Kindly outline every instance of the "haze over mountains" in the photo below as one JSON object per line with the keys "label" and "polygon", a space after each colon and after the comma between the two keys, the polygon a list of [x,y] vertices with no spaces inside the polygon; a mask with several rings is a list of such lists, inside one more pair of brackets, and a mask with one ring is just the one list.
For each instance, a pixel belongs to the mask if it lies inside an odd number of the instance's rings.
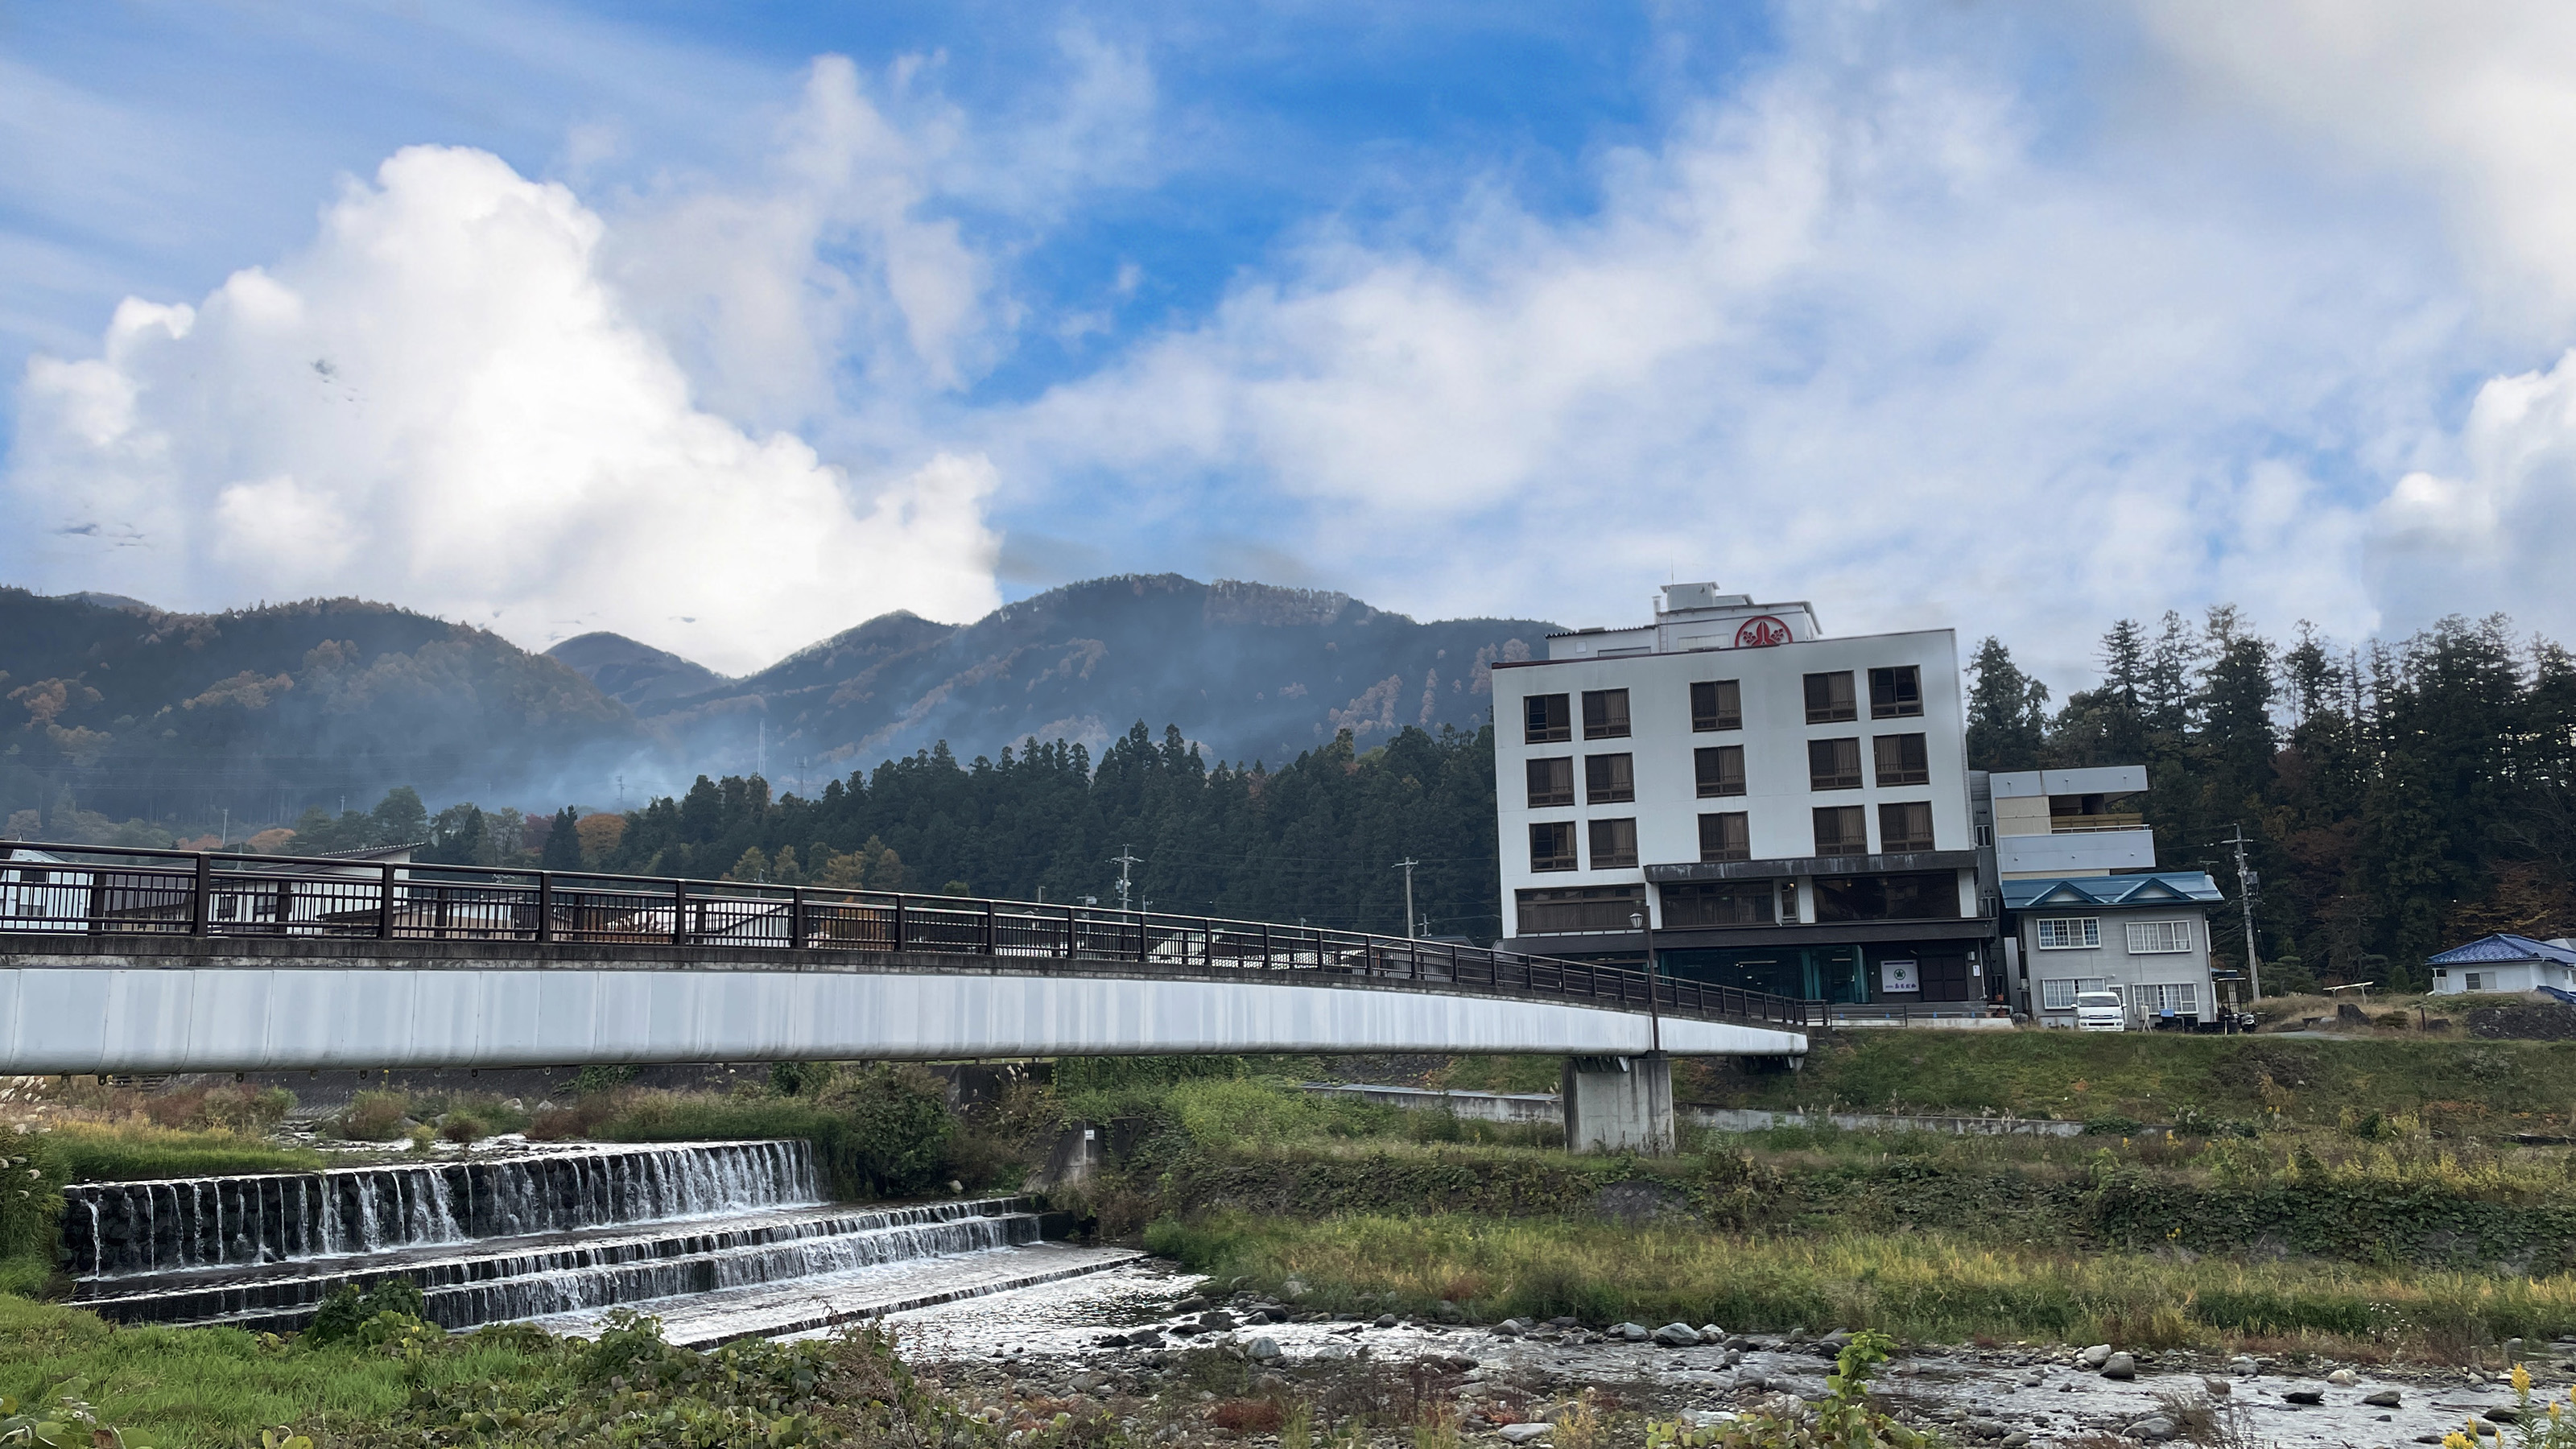
{"label": "haze over mountains", "polygon": [[956,626],[897,612],[863,622],[740,680],[615,634],[586,634],[534,655],[495,635],[381,604],[331,599],[198,616],[165,613],[142,601],[0,592],[0,813],[71,808],[201,826],[229,808],[237,820],[272,820],[409,783],[431,798],[536,807],[570,801],[606,808],[684,786],[693,775],[764,771],[781,790],[819,789],[824,780],[946,742],[960,758],[994,754],[1031,736],[1102,746],[1136,722],[1176,726],[1214,760],[1284,762],[1349,728],[1363,751],[1409,726],[1476,728],[1488,719],[1491,663],[1536,652],[1553,625],[1533,620],[1414,621],[1338,594],[1158,574],[1070,584]]}

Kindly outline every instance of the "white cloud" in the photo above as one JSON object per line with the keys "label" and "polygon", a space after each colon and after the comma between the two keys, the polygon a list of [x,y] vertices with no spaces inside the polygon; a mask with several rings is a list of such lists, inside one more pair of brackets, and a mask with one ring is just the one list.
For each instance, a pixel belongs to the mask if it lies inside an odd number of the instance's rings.
{"label": "white cloud", "polygon": [[2420,258],[2328,204],[2277,208],[2192,173],[2209,158],[2154,156],[2154,136],[2073,139],[2022,94],[2014,57],[1981,58],[1986,33],[1927,34],[1888,20],[1793,35],[1789,57],[1725,102],[1688,107],[1656,146],[1601,157],[1597,212],[1563,221],[1471,188],[1427,243],[1328,227],[1230,294],[1213,316],[1141,347],[1104,375],[1060,388],[1031,410],[1005,456],[1012,471],[1117,469],[1161,506],[1254,511],[1244,479],[1271,493],[1262,521],[1336,585],[1414,612],[1515,612],[1590,624],[1633,618],[1670,571],[1818,602],[1835,628],[1856,631],[1940,620],[2001,633],[2054,668],[2081,668],[2110,618],[2230,598],[2276,628],[2302,615],[2349,634],[2377,623],[2358,569],[2369,499],[2318,481],[2313,458],[2423,424],[2416,385],[2454,335],[2455,303],[2421,286]]}
{"label": "white cloud", "polygon": [[949,618],[991,608],[996,540],[981,520],[996,474],[982,457],[940,455],[890,479],[854,481],[787,432],[757,436],[692,402],[690,379],[602,272],[603,221],[563,187],[529,181],[481,151],[407,148],[327,208],[313,246],[273,269],[239,271],[194,308],[125,304],[95,360],[36,359],[23,386],[4,567],[37,587],[110,589],[173,606],[209,607],[328,591],[383,598],[495,628],[533,646],[584,629],[613,629],[733,671],[758,666],[828,629],[896,606]]}
{"label": "white cloud", "polygon": [[2421,470],[2403,477],[2377,509],[2369,559],[2373,587],[2389,600],[2394,616],[2418,624],[2452,613],[2478,616],[2501,610],[2565,638],[2576,620],[2563,587],[2569,539],[2576,538],[2576,352],[2569,352],[2550,370],[2494,379],[2480,389],[2461,438],[2465,465],[2454,477]]}

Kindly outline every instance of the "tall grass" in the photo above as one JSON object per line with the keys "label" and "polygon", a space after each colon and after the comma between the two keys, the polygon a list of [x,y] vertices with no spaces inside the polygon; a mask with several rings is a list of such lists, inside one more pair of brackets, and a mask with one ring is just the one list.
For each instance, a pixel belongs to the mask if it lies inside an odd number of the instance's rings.
{"label": "tall grass", "polygon": [[1162,1221],[1148,1231],[1148,1245],[1220,1278],[1243,1275],[1274,1289],[1292,1275],[1306,1283],[1319,1306],[1427,1309],[1446,1299],[1485,1316],[1573,1314],[1590,1322],[1683,1320],[1749,1330],[1875,1328],[1919,1340],[1954,1341],[1974,1335],[2057,1341],[2113,1341],[2142,1345],[2308,1335],[2446,1353],[2512,1336],[2546,1339],[2576,1332],[2576,1278],[2380,1270],[2349,1264],[2189,1262],[2139,1253],[2074,1254],[2030,1247],[2012,1251],[1923,1234],[1792,1237],[1715,1235],[1702,1228],[1634,1228],[1561,1220],[1498,1221],[1450,1216],[1349,1216],[1310,1222],[1219,1213],[1194,1222]]}

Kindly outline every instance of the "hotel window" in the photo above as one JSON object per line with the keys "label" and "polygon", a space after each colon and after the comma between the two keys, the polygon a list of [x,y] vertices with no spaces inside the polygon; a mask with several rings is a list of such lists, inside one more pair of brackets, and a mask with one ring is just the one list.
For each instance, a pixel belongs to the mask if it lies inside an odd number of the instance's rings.
{"label": "hotel window", "polygon": [[1691,686],[1692,730],[1699,732],[1741,729],[1742,723],[1739,680],[1694,682]]}
{"label": "hotel window", "polygon": [[1533,808],[1574,805],[1575,799],[1571,757],[1555,757],[1532,759],[1526,762],[1528,805]]}
{"label": "hotel window", "polygon": [[1588,826],[1591,869],[1604,869],[1635,866],[1638,862],[1636,823],[1633,818],[1591,820]]}
{"label": "hotel window", "polygon": [[1813,812],[1816,847],[1815,853],[1821,857],[1865,856],[1869,853],[1863,808],[1857,806],[1816,808]]}
{"label": "hotel window", "polygon": [[1958,919],[1961,913],[1956,872],[1925,872],[1889,875],[1855,875],[1819,876],[1813,883],[1817,922]]}
{"label": "hotel window", "polygon": [[1701,814],[1699,824],[1700,860],[1704,863],[1742,861],[1751,859],[1748,817],[1744,812]]}
{"label": "hotel window", "polygon": [[1811,740],[1809,745],[1811,790],[1859,789],[1863,785],[1858,738]]}
{"label": "hotel window", "polygon": [[1521,934],[1632,930],[1631,917],[1645,912],[1644,886],[1637,885],[1528,889],[1515,892],[1518,929]]}
{"label": "hotel window", "polygon": [[1571,822],[1532,823],[1530,831],[1531,867],[1532,872],[1569,871],[1579,869],[1575,851],[1574,827]]}
{"label": "hotel window", "polygon": [[2037,946],[2043,950],[2096,948],[2100,945],[2099,918],[2043,918],[2034,922]]}
{"label": "hotel window", "polygon": [[1722,746],[1696,749],[1694,753],[1694,761],[1697,795],[1702,798],[1744,795],[1746,791],[1743,746]]}
{"label": "hotel window", "polygon": [[1920,716],[1923,712],[1920,692],[1919,669],[1913,666],[1870,669],[1871,714],[1874,719]]}
{"label": "hotel window", "polygon": [[1668,928],[1713,927],[1775,924],[1772,882],[1765,880],[1662,886],[1662,922]]}
{"label": "hotel window", "polygon": [[1581,698],[1585,739],[1624,738],[1630,735],[1629,695],[1626,689],[1584,692]]}
{"label": "hotel window", "polygon": [[1925,784],[1929,783],[1927,736],[1920,734],[1875,736],[1872,741],[1876,784],[1882,787]]}
{"label": "hotel window", "polygon": [[2077,996],[2081,993],[2111,989],[2107,978],[2071,978],[2045,979],[2041,980],[2042,1010],[2069,1011],[2074,1009]]}
{"label": "hotel window", "polygon": [[2180,920],[2127,923],[2127,950],[2132,954],[2164,954],[2188,952],[2192,949],[2193,943],[2189,922]]}
{"label": "hotel window", "polygon": [[1851,721],[1857,718],[1853,673],[1847,671],[1810,674],[1804,676],[1806,719],[1809,724]]}
{"label": "hotel window", "polygon": [[1587,803],[1612,803],[1634,801],[1633,755],[1623,753],[1587,756],[1585,762]]}
{"label": "hotel window", "polygon": [[1525,696],[1525,743],[1565,742],[1571,738],[1568,694]]}
{"label": "hotel window", "polygon": [[1885,803],[1879,806],[1881,850],[1887,853],[1934,850],[1932,814],[1929,802]]}

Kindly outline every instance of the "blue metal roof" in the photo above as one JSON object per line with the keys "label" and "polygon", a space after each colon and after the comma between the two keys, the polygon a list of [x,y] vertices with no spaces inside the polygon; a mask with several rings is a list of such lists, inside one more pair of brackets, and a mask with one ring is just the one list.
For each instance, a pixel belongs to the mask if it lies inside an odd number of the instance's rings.
{"label": "blue metal roof", "polygon": [[2531,961],[2543,961],[2576,965],[2576,952],[2527,937],[2506,933],[2499,933],[2480,938],[2464,945],[2428,958],[2428,964],[2441,965]]}
{"label": "blue metal roof", "polygon": [[2160,872],[2141,874],[2005,880],[2000,883],[2004,907],[2014,911],[2045,908],[2112,909],[2218,903],[2225,897],[2207,872]]}

